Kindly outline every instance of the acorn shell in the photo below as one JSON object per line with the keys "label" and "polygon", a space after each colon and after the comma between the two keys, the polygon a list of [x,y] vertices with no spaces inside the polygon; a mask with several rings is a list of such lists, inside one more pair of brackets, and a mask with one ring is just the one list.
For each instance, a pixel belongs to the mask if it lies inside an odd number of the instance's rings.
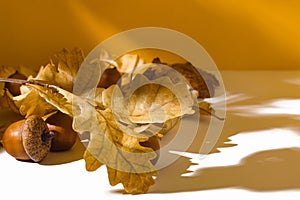
{"label": "acorn shell", "polygon": [[31,160],[25,151],[25,150],[23,146],[22,139],[22,135],[23,127],[25,120],[25,119],[18,121],[13,123],[8,126],[3,135],[2,141],[1,141],[4,148],[8,154],[9,154],[18,160]]}
{"label": "acorn shell", "polygon": [[35,162],[39,162],[44,158],[45,158],[50,150],[51,144],[51,140],[45,141],[42,140],[42,135],[45,133],[49,132],[49,130],[47,126],[47,123],[40,117],[36,115],[31,115],[33,116],[28,117],[24,123],[23,131],[22,134],[22,138],[23,146],[28,156]]}

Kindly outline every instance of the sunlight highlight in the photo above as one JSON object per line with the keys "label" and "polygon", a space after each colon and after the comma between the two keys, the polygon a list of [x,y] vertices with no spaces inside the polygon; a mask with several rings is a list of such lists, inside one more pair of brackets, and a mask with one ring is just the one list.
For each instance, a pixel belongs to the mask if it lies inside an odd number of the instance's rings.
{"label": "sunlight highlight", "polygon": [[[226,142],[232,144],[237,144],[237,146],[223,148],[219,148],[220,152],[207,155],[203,155],[195,153],[184,152],[174,151],[169,151],[171,153],[185,157],[190,158],[192,165],[186,170],[191,172],[181,175],[184,176],[191,176],[195,175],[195,172],[200,170],[204,168],[225,166],[238,165],[242,159],[254,153],[262,151],[278,149],[285,148],[289,148],[300,147],[300,133],[290,129],[274,128],[276,129],[271,129],[252,132],[244,132],[233,136],[229,138],[232,142]],[[273,158],[269,158],[276,161],[277,158]]]}
{"label": "sunlight highlight", "polygon": [[291,84],[300,85],[300,78],[296,78],[294,79],[290,79],[284,81]]}
{"label": "sunlight highlight", "polygon": [[279,99],[277,100],[271,101],[264,104],[254,105],[238,106],[229,108],[229,110],[234,111],[236,111],[236,114],[242,116],[253,116],[254,114],[263,115],[290,115],[294,117],[299,117],[300,119],[300,99]]}
{"label": "sunlight highlight", "polygon": [[102,39],[115,33],[119,31],[118,28],[113,25],[109,20],[102,16],[97,13],[91,12],[95,10],[93,10],[89,9],[85,3],[78,2],[76,1],[71,1],[73,2],[68,4],[70,9],[73,13],[75,17],[75,19],[80,20],[81,23],[85,25],[85,32],[89,34],[93,39]]}
{"label": "sunlight highlight", "polygon": [[212,104],[219,104],[224,103],[225,98],[226,99],[226,103],[229,104],[245,100],[251,98],[251,97],[244,94],[230,94],[227,90],[226,92],[226,96],[224,95],[214,97],[210,98],[205,98],[204,101],[205,101]]}

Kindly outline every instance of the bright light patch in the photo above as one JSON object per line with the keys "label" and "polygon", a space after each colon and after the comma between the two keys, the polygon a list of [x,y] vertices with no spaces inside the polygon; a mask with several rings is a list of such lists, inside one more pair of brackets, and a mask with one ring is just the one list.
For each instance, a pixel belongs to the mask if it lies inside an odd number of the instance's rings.
{"label": "bright light patch", "polygon": [[258,114],[280,114],[295,115],[299,115],[300,117],[300,99],[281,99],[283,100],[279,100],[272,102],[264,108],[262,108],[256,109]]}
{"label": "bright light patch", "polygon": [[297,85],[300,85],[300,78],[295,78],[297,79],[291,79],[284,81],[286,82]]}
{"label": "bright light patch", "polygon": [[[262,151],[278,149],[285,148],[292,148],[296,147],[300,148],[300,133],[293,130],[287,129],[270,129],[266,130],[251,132],[244,132],[233,136],[229,138],[231,140],[230,144],[237,144],[237,146],[224,148],[219,148],[220,153],[215,153],[207,155],[203,155],[195,153],[172,151],[169,152],[171,153],[179,155],[189,158],[192,164],[187,170],[192,172],[190,173],[183,174],[183,176],[193,176],[195,172],[200,170],[204,168],[225,166],[238,165],[242,159],[254,153]],[[277,158],[269,158],[275,160]]]}
{"label": "bright light patch", "polygon": [[300,117],[300,99],[278,99],[280,100],[276,100],[268,102],[264,104],[254,105],[238,106],[229,108],[229,110],[234,111],[236,111],[236,114],[242,116],[249,116],[249,115],[253,116],[253,114],[266,115],[292,115],[298,117]]}

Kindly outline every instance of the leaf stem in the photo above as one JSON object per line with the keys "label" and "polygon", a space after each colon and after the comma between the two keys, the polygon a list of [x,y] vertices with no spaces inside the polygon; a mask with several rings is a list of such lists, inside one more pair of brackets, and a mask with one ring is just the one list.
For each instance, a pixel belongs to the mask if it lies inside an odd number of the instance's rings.
{"label": "leaf stem", "polygon": [[4,78],[0,77],[0,82],[7,82],[19,84],[24,85],[35,85],[50,89],[54,92],[57,92],[56,86],[45,83],[43,83],[31,80],[16,79],[10,78]]}
{"label": "leaf stem", "polygon": [[21,79],[6,78],[1,78],[0,76],[0,82],[7,82],[21,84],[25,84],[29,81]]}
{"label": "leaf stem", "polygon": [[209,114],[210,115],[211,115],[217,119],[222,121],[226,119],[225,118],[218,116],[212,112],[200,107],[199,108],[200,110],[205,112]]}

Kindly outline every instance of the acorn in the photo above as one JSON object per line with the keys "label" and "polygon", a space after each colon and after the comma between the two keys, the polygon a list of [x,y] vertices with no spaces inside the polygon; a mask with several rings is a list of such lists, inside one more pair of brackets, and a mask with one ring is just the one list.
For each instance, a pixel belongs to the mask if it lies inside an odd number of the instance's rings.
{"label": "acorn", "polygon": [[35,162],[40,162],[48,155],[49,151],[65,151],[71,148],[75,143],[77,137],[77,133],[71,128],[72,120],[69,116],[59,112],[49,117],[45,122],[39,115],[34,115],[30,116],[26,119],[15,122],[8,126],[3,135],[1,142],[3,146],[7,153],[14,157],[18,160],[31,160]]}
{"label": "acorn", "polygon": [[49,130],[55,134],[55,137],[52,139],[50,151],[54,152],[63,151],[69,150],[74,144],[75,143],[78,136],[77,132],[74,131],[72,127],[72,118],[65,114],[61,112],[57,112],[57,113],[53,115],[46,119],[47,127],[48,125]]}
{"label": "acorn", "polygon": [[116,67],[112,68],[109,68],[105,69],[101,76],[100,80],[97,86],[97,87],[104,88],[106,89],[112,85],[117,83],[121,77],[121,75],[119,71],[118,71]]}
{"label": "acorn", "polygon": [[44,159],[47,155],[50,149],[51,144],[51,140],[54,135],[49,129],[46,122],[40,117],[36,115],[33,115],[25,119],[12,123],[5,131],[2,138],[2,144],[7,153],[14,157],[18,160],[31,160],[35,162],[39,162]]}

